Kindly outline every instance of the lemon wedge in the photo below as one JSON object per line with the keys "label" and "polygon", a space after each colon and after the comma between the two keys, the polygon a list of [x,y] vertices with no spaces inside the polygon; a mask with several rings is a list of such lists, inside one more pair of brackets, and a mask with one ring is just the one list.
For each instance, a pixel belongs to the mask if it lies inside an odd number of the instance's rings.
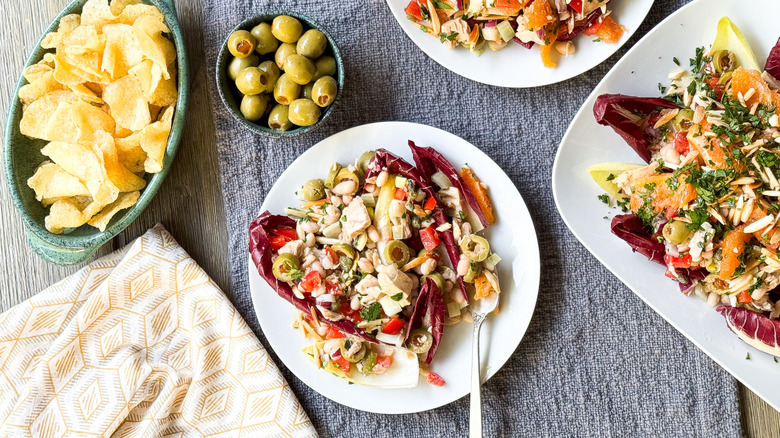
{"label": "lemon wedge", "polygon": [[617,185],[613,182],[614,178],[625,171],[643,167],[643,165],[630,163],[612,162],[605,162],[590,166],[586,170],[597,184],[608,194],[614,198],[623,197],[624,195],[620,194]]}
{"label": "lemon wedge", "polygon": [[720,50],[728,50],[734,54],[737,64],[746,69],[761,70],[749,44],[739,29],[728,17],[724,16],[719,20],[718,24],[716,37],[711,49],[710,54]]}

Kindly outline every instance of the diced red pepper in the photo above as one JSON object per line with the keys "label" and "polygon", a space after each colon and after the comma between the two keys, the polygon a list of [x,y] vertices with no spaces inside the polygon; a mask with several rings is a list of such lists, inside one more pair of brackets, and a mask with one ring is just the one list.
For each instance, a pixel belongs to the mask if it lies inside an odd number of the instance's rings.
{"label": "diced red pepper", "polygon": [[591,36],[595,36],[600,28],[602,23],[600,19],[595,21],[592,25],[585,29],[583,33],[586,35]]}
{"label": "diced red pepper", "polygon": [[403,201],[405,200],[407,196],[407,192],[402,188],[397,188],[394,195],[394,199],[398,200]]}
{"label": "diced red pepper", "polygon": [[343,292],[341,286],[335,281],[327,281],[326,283],[326,287],[327,293],[337,296],[339,296],[343,295]]}
{"label": "diced red pepper", "polygon": [[688,153],[690,149],[690,144],[687,138],[687,132],[682,131],[675,134],[674,139],[674,147],[675,151],[681,155],[684,155]]}
{"label": "diced red pepper", "polygon": [[717,96],[717,100],[720,101],[725,90],[725,87],[719,82],[720,78],[718,74],[709,78],[704,80],[709,86],[715,92]]}
{"label": "diced red pepper", "polygon": [[753,301],[752,297],[748,291],[742,291],[738,296],[738,302],[744,304],[749,303]]}
{"label": "diced red pepper", "polygon": [[390,367],[392,365],[393,361],[392,355],[388,355],[386,356],[381,356],[377,357],[376,364],[386,369]]}
{"label": "diced red pepper", "polygon": [[297,240],[298,236],[296,230],[292,228],[288,228],[278,228],[270,232],[269,239],[272,251],[277,251],[290,241]]}
{"label": "diced red pepper", "polygon": [[687,268],[691,266],[692,258],[691,254],[686,254],[681,257],[675,257],[671,255],[667,254],[664,256],[664,260],[667,266],[670,266],[674,268]]}
{"label": "diced red pepper", "polygon": [[405,321],[401,319],[394,315],[389,322],[385,324],[385,325],[382,329],[382,333],[393,335],[399,334],[403,327],[404,327]]}
{"label": "diced red pepper", "polygon": [[446,383],[445,382],[443,378],[437,374],[433,372],[430,372],[427,377],[427,382],[430,384],[437,386],[442,386]]}
{"label": "diced red pepper", "polygon": [[416,0],[412,0],[405,9],[405,13],[409,16],[414,18],[418,20],[423,20],[420,7]]}
{"label": "diced red pepper", "polygon": [[307,292],[311,292],[315,290],[320,287],[322,280],[321,274],[317,271],[312,270],[308,273],[299,285],[299,288]]}
{"label": "diced red pepper", "polygon": [[330,247],[326,247],[325,251],[328,255],[332,263],[337,264],[338,264],[339,260],[338,254],[331,248]]}
{"label": "diced red pepper", "polygon": [[419,231],[420,238],[424,247],[427,252],[431,253],[437,248],[441,241],[436,230],[433,225],[431,225],[425,228],[424,228]]}
{"label": "diced red pepper", "polygon": [[431,211],[435,208],[436,204],[436,201],[434,197],[429,197],[426,201],[423,207],[424,211]]}
{"label": "diced red pepper", "polygon": [[677,216],[678,211],[676,207],[670,207],[666,209],[666,211],[665,216],[667,220],[670,219],[671,219]]}
{"label": "diced red pepper", "polygon": [[581,14],[583,10],[583,7],[582,0],[572,0],[569,4],[570,7],[576,11]]}
{"label": "diced red pepper", "polygon": [[328,329],[325,336],[326,339],[335,339],[344,338],[345,336],[338,330],[332,327],[328,327]]}
{"label": "diced red pepper", "polygon": [[345,373],[349,373],[350,371],[350,362],[346,360],[343,356],[341,356],[336,359],[331,359],[335,365],[337,365],[339,369],[345,372]]}
{"label": "diced red pepper", "polygon": [[349,300],[340,305],[338,312],[344,315],[346,318],[355,323],[363,320],[364,319],[360,316],[360,312],[352,309]]}

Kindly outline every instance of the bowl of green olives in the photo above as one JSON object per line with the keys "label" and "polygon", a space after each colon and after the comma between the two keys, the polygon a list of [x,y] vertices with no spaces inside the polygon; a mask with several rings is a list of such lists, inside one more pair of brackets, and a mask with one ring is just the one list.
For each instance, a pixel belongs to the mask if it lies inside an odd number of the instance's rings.
{"label": "bowl of green olives", "polygon": [[220,51],[216,68],[218,91],[223,102],[234,118],[258,134],[275,137],[296,136],[312,130],[321,124],[330,114],[335,103],[340,96],[344,81],[343,63],[338,49],[332,37],[307,16],[298,13],[281,12],[264,14],[242,22],[232,30]]}

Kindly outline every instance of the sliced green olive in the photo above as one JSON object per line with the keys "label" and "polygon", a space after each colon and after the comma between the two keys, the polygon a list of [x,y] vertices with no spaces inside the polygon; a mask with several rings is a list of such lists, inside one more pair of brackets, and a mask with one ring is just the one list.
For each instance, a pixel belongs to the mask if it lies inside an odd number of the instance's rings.
{"label": "sliced green olive", "polygon": [[268,116],[268,124],[269,128],[279,131],[286,131],[292,128],[293,124],[289,121],[288,114],[288,106],[279,104],[274,106]]}
{"label": "sliced green olive", "polygon": [[357,161],[357,166],[364,174],[367,173],[369,164],[371,160],[372,160],[376,153],[375,151],[366,151],[360,155]]}
{"label": "sliced green olive", "polygon": [[267,76],[267,80],[265,92],[270,93],[274,91],[275,85],[281,74],[280,70],[273,61],[265,61],[258,65],[258,69],[263,72],[265,72]]}
{"label": "sliced green olive", "polygon": [[259,62],[258,56],[254,54],[244,58],[234,57],[230,63],[228,67],[228,74],[231,79],[235,81],[240,71],[248,67],[253,67],[258,66]]}
{"label": "sliced green olive", "polygon": [[400,267],[409,262],[410,256],[410,251],[407,245],[403,242],[399,240],[391,240],[384,249],[384,254],[385,258],[388,263],[394,263]]}
{"label": "sliced green olive", "polygon": [[712,54],[712,63],[714,68],[717,73],[724,73],[733,70],[737,67],[735,54],[727,50],[719,50]]}
{"label": "sliced green olive", "polygon": [[325,188],[324,183],[322,179],[313,179],[306,182],[302,187],[300,191],[300,198],[305,201],[310,202],[317,201],[325,197]]}
{"label": "sliced green olive", "polygon": [[352,348],[353,344],[358,342],[349,339],[340,345],[340,350],[341,356],[349,362],[354,363],[360,362],[366,355],[367,350],[368,350],[364,343],[360,342],[359,341],[360,346],[359,350],[352,355],[348,354],[349,350]]}
{"label": "sliced green olive", "polygon": [[485,260],[489,256],[490,250],[489,242],[483,237],[471,234],[473,235],[468,235],[462,239],[460,246],[461,252],[472,261],[481,262]]}
{"label": "sliced green olive", "polygon": [[470,283],[474,283],[475,279],[482,273],[483,268],[481,263],[475,262],[471,262],[469,265],[469,269],[466,275],[463,277],[465,282]]}
{"label": "sliced green olive", "polygon": [[444,290],[444,281],[445,281],[443,277],[440,273],[436,272],[427,275],[422,278],[431,278],[437,286],[442,293]]}
{"label": "sliced green olive", "polygon": [[373,374],[373,369],[376,365],[378,356],[376,352],[372,351],[368,351],[365,356],[361,362],[362,368],[361,373],[367,376]]}
{"label": "sliced green olive", "polygon": [[690,127],[692,123],[693,115],[693,111],[689,109],[681,109],[674,118],[672,122],[674,127],[677,132],[682,131],[687,131]]}
{"label": "sliced green olive", "polygon": [[239,58],[244,58],[250,56],[255,49],[256,40],[247,30],[239,30],[230,34],[227,44],[229,50],[232,55]]}
{"label": "sliced green olive", "polygon": [[354,259],[356,255],[354,248],[349,245],[345,244],[336,244],[331,246],[331,248],[336,254],[340,256],[345,256]]}
{"label": "sliced green olive", "polygon": [[433,344],[433,336],[428,330],[420,328],[412,330],[406,342],[406,345],[408,349],[417,354],[425,354],[429,351]]}
{"label": "sliced green olive", "polygon": [[256,47],[255,49],[259,54],[264,55],[272,52],[278,48],[279,42],[273,34],[271,30],[271,26],[269,23],[263,22],[253,28],[250,33],[256,38]]}
{"label": "sliced green olive", "polygon": [[728,83],[731,80],[733,72],[731,71],[727,71],[729,72],[724,72],[720,77],[718,81],[719,86],[720,85],[724,85]]}
{"label": "sliced green olive", "polygon": [[662,231],[664,238],[674,245],[679,245],[687,241],[692,232],[687,226],[687,224],[681,221],[671,220],[665,224]]}
{"label": "sliced green olive", "polygon": [[300,260],[293,254],[286,253],[284,254],[280,254],[274,261],[272,267],[272,271],[275,278],[281,281],[289,282],[299,278],[302,273],[300,270]]}
{"label": "sliced green olive", "polygon": [[335,162],[331,165],[325,181],[325,187],[331,189],[335,186],[336,179],[342,167],[339,163]]}

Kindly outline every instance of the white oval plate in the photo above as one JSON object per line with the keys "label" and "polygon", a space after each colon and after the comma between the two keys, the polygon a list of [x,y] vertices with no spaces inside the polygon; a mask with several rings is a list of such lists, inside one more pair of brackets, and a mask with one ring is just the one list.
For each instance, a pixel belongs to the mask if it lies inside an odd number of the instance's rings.
{"label": "white oval plate", "polygon": [[[498,269],[502,287],[500,312],[487,319],[482,328],[482,362],[488,378],[497,372],[510,357],[523,337],[532,317],[539,287],[540,265],[537,239],[532,221],[521,195],[501,168],[479,149],[457,136],[433,127],[405,122],[381,122],[348,129],[321,141],[299,157],[287,168],[270,190],[260,210],[280,214],[285,207],[299,205],[294,192],[308,179],[323,178],[332,162],[351,163],[364,151],[383,148],[413,163],[407,143],[410,138],[421,146],[435,147],[457,167],[467,162],[490,188],[494,196],[497,221],[489,230],[486,236],[502,259]],[[249,283],[255,310],[262,329],[272,348],[288,368],[307,385],[325,397],[352,408],[376,413],[395,414],[419,412],[443,406],[468,394],[470,389],[471,324],[465,323],[445,328],[443,341],[432,364],[432,370],[447,380],[443,387],[429,386],[422,377],[418,386],[411,389],[384,389],[350,384],[314,366],[301,351],[311,341],[303,339],[299,331],[292,328],[291,323],[296,311],[293,306],[281,298],[259,275],[250,257],[248,257]]]}
{"label": "white oval plate", "polygon": [[[641,159],[612,129],[597,124],[591,111],[598,94],[609,93],[655,97],[659,95],[657,83],[668,84],[667,74],[680,68],[672,62],[675,56],[685,68],[697,47],[710,45],[714,39],[718,20],[724,15],[729,16],[742,31],[750,43],[761,66],[780,34],[776,19],[780,14],[780,2],[768,2],[764,0],[697,0],[674,13],[650,32],[616,64],[591,94],[573,120],[559,146],[552,174],[553,192],[558,209],[565,223],[585,247],[624,283],[652,308],[714,360],[776,409],[780,409],[780,379],[772,378],[780,373],[780,367],[772,357],[745,344],[727,328],[724,318],[704,301],[682,295],[676,283],[664,277],[664,268],[631,251],[625,242],[611,234],[609,221],[602,218],[606,215],[613,216],[619,211],[608,208],[596,196],[603,193],[585,170],[589,165],[609,161],[642,163]],[[660,354],[675,354],[669,350]]]}
{"label": "white oval plate", "polygon": [[560,56],[558,67],[552,69],[543,66],[538,47],[534,46],[529,50],[513,42],[507,47],[496,52],[486,49],[482,55],[478,57],[462,46],[449,50],[435,37],[422,31],[406,17],[404,10],[410,0],[386,0],[389,8],[403,30],[416,45],[432,59],[450,71],[472,80],[490,85],[515,88],[528,88],[552,84],[569,79],[587,71],[601,63],[617,51],[629,39],[642,23],[653,4],[653,0],[617,0],[610,2],[613,18],[628,29],[617,43],[611,44],[593,42],[594,37],[581,35],[573,40],[576,46],[576,53],[567,57]]}

